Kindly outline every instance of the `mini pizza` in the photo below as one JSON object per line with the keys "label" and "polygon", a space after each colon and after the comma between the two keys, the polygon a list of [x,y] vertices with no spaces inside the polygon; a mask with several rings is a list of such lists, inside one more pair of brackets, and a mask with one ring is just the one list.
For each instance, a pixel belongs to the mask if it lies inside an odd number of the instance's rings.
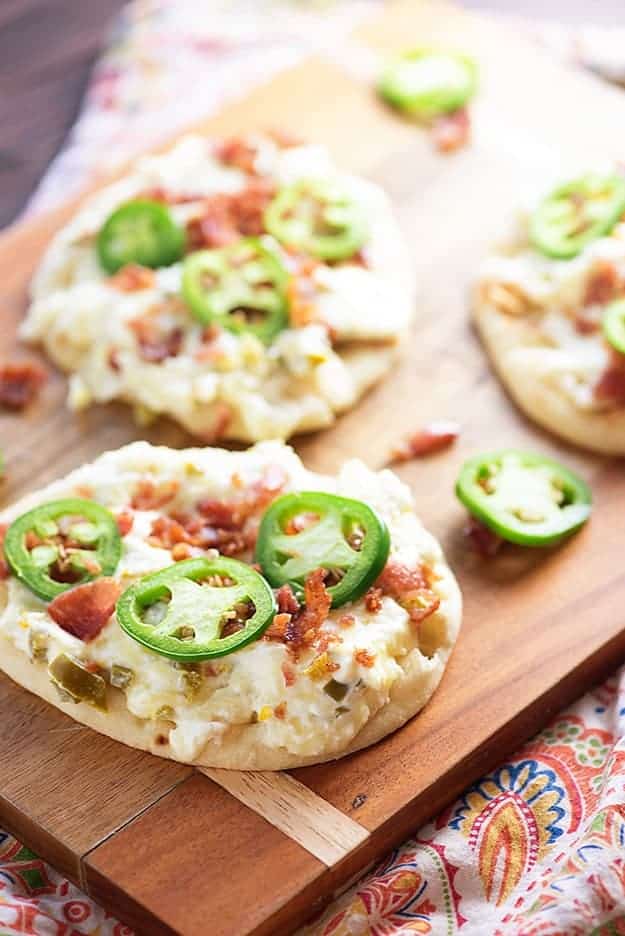
{"label": "mini pizza", "polygon": [[335,479],[307,471],[293,451],[279,442],[263,442],[243,453],[207,448],[177,451],[138,442],[106,454],[6,511],[1,518],[5,552],[0,585],[0,667],[17,682],[88,726],[127,744],[184,762],[235,769],[282,769],[336,758],[371,744],[399,727],[425,705],[439,683],[460,626],[462,598],[436,540],[421,526],[409,491],[390,470],[374,473],[357,460],[346,463]]}
{"label": "mini pizza", "polygon": [[502,381],[522,410],[540,425],[576,445],[605,454],[625,455],[625,176],[616,171],[588,174],[560,185],[544,197],[532,214],[522,219],[516,238],[486,260],[475,287],[473,309],[474,321]]}
{"label": "mini pizza", "polygon": [[323,146],[286,144],[264,135],[218,143],[190,135],[164,155],[143,158],[129,175],[93,196],[51,243],[32,284],[32,303],[21,332],[24,339],[42,343],[52,359],[70,375],[69,403],[74,409],[119,398],[131,403],[140,422],[159,414],[169,415],[203,440],[222,438],[257,441],[328,426],[390,368],[414,312],[413,284],[404,244],[385,193],[373,183],[337,170]]}

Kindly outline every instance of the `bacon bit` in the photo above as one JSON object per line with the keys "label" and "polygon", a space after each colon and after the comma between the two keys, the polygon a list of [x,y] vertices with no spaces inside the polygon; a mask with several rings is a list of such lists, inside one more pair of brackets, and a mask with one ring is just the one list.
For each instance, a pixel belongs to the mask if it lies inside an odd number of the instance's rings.
{"label": "bacon bit", "polygon": [[155,510],[161,508],[175,497],[179,489],[179,483],[176,479],[162,481],[157,483],[147,477],[139,480],[131,501],[131,507],[135,510]]}
{"label": "bacon bit", "polygon": [[355,625],[356,620],[354,615],[349,613],[345,613],[339,618],[338,623],[341,628],[347,629]]}
{"label": "bacon bit", "polygon": [[438,151],[444,153],[453,152],[469,143],[471,132],[471,124],[468,110],[463,107],[451,113],[440,116],[434,122],[431,129],[432,138]]}
{"label": "bacon bit", "polygon": [[381,588],[377,587],[372,587],[365,593],[365,605],[367,610],[371,613],[376,613],[381,609],[383,592]]}
{"label": "bacon bit", "polygon": [[600,329],[603,309],[597,306],[590,306],[592,307],[579,309],[575,312],[573,321],[576,331],[582,335],[588,335],[597,333]]}
{"label": "bacon bit", "polygon": [[366,668],[372,668],[375,663],[375,655],[364,649],[357,649],[354,653],[354,659],[356,663]]}
{"label": "bacon bit", "polygon": [[196,201],[200,201],[205,196],[194,193],[175,193],[158,186],[147,189],[137,197],[141,199],[156,201],[171,205],[184,204]]}
{"label": "bacon bit", "polygon": [[598,260],[595,265],[587,283],[583,302],[584,306],[597,305],[605,305],[616,297],[621,285],[616,267],[607,260]]}
{"label": "bacon bit", "polygon": [[115,517],[119,532],[122,537],[127,535],[132,529],[134,521],[134,516],[129,510],[123,510]]}
{"label": "bacon bit", "polygon": [[94,499],[94,489],[88,485],[84,484],[82,485],[77,485],[75,488],[75,495],[82,498],[87,499]]}
{"label": "bacon bit", "polygon": [[453,444],[459,435],[460,427],[456,422],[442,422],[429,423],[424,428],[408,438],[398,447],[391,452],[389,464],[403,462],[415,458],[423,457],[443,450]]}
{"label": "bacon bit", "polygon": [[405,610],[407,610],[412,624],[419,624],[440,608],[440,599],[431,589],[427,588],[412,592],[406,593],[403,597],[401,603]]}
{"label": "bacon bit", "polygon": [[300,605],[290,586],[287,583],[276,590],[275,595],[279,612],[291,615],[298,613],[300,609]]}
{"label": "bacon bit", "polygon": [[183,328],[177,327],[164,332],[162,331],[156,318],[153,314],[147,314],[127,322],[128,326],[134,333],[138,344],[141,357],[151,363],[161,363],[169,357],[176,357],[180,352],[184,336]]}
{"label": "bacon bit", "polygon": [[218,160],[225,165],[237,168],[246,173],[252,175],[257,175],[255,161],[258,155],[258,148],[249,141],[242,138],[235,138],[223,140],[215,146],[215,155]]}
{"label": "bacon bit", "polygon": [[4,553],[2,547],[8,526],[7,524],[0,524],[0,581],[8,579],[11,573],[10,568],[4,557]]}
{"label": "bacon bit", "polygon": [[36,547],[42,544],[43,540],[32,530],[29,530],[26,534],[24,540],[24,544],[29,551]]}
{"label": "bacon bit", "polygon": [[287,613],[280,613],[275,615],[274,619],[264,633],[263,638],[269,641],[273,640],[282,642],[286,642],[286,636],[287,628],[291,620],[291,614]]}
{"label": "bacon bit", "polygon": [[430,583],[426,572],[422,566],[412,570],[402,563],[391,559],[387,563],[376,583],[377,587],[385,594],[395,599],[401,598],[405,593],[428,587]]}
{"label": "bacon bit", "polygon": [[48,607],[48,613],[57,624],[68,633],[86,642],[93,640],[98,636],[115,610],[116,603],[121,593],[121,586],[112,578],[100,578],[95,581],[80,585],[57,596]]}
{"label": "bacon bit", "polygon": [[108,353],[107,361],[110,369],[117,373],[121,372],[121,364],[119,358],[119,349],[111,348]]}
{"label": "bacon bit", "polygon": [[266,133],[279,147],[284,149],[296,147],[302,145],[304,141],[300,138],[290,132],[280,128],[274,127],[266,130]]}
{"label": "bacon bit", "polygon": [[316,259],[287,247],[286,266],[291,274],[286,289],[290,323],[295,327],[303,327],[309,324],[315,319],[317,288],[312,277],[319,264]]}
{"label": "bacon bit", "polygon": [[31,361],[8,363],[0,367],[0,406],[13,411],[21,411],[34,401],[47,378],[47,372],[39,363]]}
{"label": "bacon bit", "polygon": [[317,646],[321,651],[325,650],[331,639],[336,639],[335,635],[321,635],[320,630],[328,615],[332,600],[324,584],[326,573],[324,569],[317,569],[306,577],[304,590],[305,606],[298,612],[290,616],[286,624],[281,620],[279,626],[275,626],[278,616],[264,634],[266,640],[277,640],[284,643],[296,659],[302,648]]}
{"label": "bacon bit", "polygon": [[273,713],[276,718],[282,720],[286,717],[287,707],[287,703],[282,701],[279,705],[274,708]]}
{"label": "bacon bit", "polygon": [[484,558],[491,558],[495,556],[503,545],[504,540],[491,530],[484,524],[474,517],[470,516],[464,531],[473,548],[478,554]]}
{"label": "bacon bit", "polygon": [[293,686],[296,683],[297,675],[295,670],[291,663],[286,660],[282,662],[281,668],[285,683],[286,688]]}
{"label": "bacon bit", "polygon": [[127,264],[110,277],[108,281],[108,285],[118,290],[125,292],[133,292],[152,288],[155,284],[155,273],[153,269],[136,264]]}
{"label": "bacon bit", "polygon": [[204,200],[201,213],[187,223],[187,233],[191,250],[205,247],[223,247],[245,236],[260,236],[264,231],[264,211],[276,193],[275,183],[263,178],[253,178],[242,191],[229,194],[220,193],[209,197]]}
{"label": "bacon bit", "polygon": [[179,542],[172,547],[171,554],[175,562],[181,561],[190,558],[192,555],[192,550],[188,543]]}
{"label": "bacon bit", "polygon": [[607,366],[594,388],[594,397],[596,401],[619,407],[625,405],[625,355],[618,352],[610,347],[610,358]]}

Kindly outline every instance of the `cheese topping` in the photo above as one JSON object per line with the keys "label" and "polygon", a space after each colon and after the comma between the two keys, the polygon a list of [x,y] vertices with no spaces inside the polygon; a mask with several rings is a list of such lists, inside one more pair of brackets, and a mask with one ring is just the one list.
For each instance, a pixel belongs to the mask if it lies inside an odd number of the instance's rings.
{"label": "cheese topping", "polygon": [[[320,631],[329,637],[325,651],[310,646],[294,656],[285,644],[265,637],[192,672],[151,651],[124,634],[113,616],[95,639],[87,643],[67,633],[53,621],[42,602],[14,577],[6,582],[7,602],[0,619],[0,633],[42,668],[62,651],[109,674],[114,669],[132,674],[125,688],[108,688],[108,692],[124,692],[129,712],[141,719],[161,719],[170,724],[169,743],[173,757],[188,761],[197,757],[207,742],[225,738],[242,726],[254,731],[265,745],[305,756],[343,748],[387,701],[408,660],[425,671],[441,664],[437,655],[446,656],[455,635],[445,631],[444,625],[450,578],[439,546],[419,522],[409,490],[389,471],[374,473],[357,460],[346,463],[336,479],[307,472],[292,450],[278,443],[263,443],[243,453],[211,449],[169,450],[138,441],[116,452],[110,452],[36,495],[39,503],[89,489],[92,498],[116,514],[127,511],[146,479],[159,490],[172,492],[165,508],[132,510],[132,528],[123,536],[123,555],[114,576],[124,589],[143,575],[172,564],[172,554],[153,537],[154,521],[166,514],[187,514],[201,501],[231,502],[263,479],[267,472],[279,473],[284,482],[281,490],[322,490],[361,499],[378,511],[390,530],[391,560],[413,570],[421,566],[430,570],[433,591],[441,603],[431,618],[445,635],[437,649],[419,650],[420,632],[399,600],[385,594],[378,610],[370,610],[364,598],[330,612]],[[341,684],[340,701],[328,683],[332,679]],[[46,657],[33,654],[33,640]],[[237,558],[252,559],[249,552]]]}

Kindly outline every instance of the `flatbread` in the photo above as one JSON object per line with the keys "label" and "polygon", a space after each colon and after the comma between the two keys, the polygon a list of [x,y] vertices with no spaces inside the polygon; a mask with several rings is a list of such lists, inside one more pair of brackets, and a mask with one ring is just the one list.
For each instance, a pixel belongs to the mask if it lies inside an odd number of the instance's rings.
{"label": "flatbread", "polygon": [[[265,470],[281,468],[286,475],[285,489],[334,490],[369,501],[385,519],[391,533],[393,561],[426,562],[441,605],[415,629],[400,604],[386,595],[382,609],[372,616],[362,600],[331,612],[325,625],[341,634],[342,642],[328,652],[341,667],[334,675],[350,684],[346,713],[337,713],[321,682],[304,673],[319,653],[309,650],[295,664],[296,682],[287,688],[280,677],[283,663],[293,664],[284,645],[260,640],[225,659],[233,668],[195,704],[177,697],[170,681],[176,671],[166,660],[135,643],[123,633],[113,617],[97,639],[88,645],[60,630],[44,611],[46,606],[15,579],[0,584],[0,667],[9,677],[85,725],[133,747],[187,763],[231,769],[277,770],[332,760],[369,745],[397,729],[425,705],[439,683],[461,623],[460,591],[436,541],[419,525],[408,489],[390,472],[373,473],[358,462],[347,462],[336,480],[307,472],[293,452],[278,443],[264,443],[244,453],[200,448],[177,452],[136,442],[116,452],[110,452],[11,508],[0,517],[4,524],[36,504],[90,488],[95,499],[115,512],[127,508],[128,496],[141,478],[187,478],[194,491],[184,493],[167,510],[188,506],[201,489],[208,498],[225,494],[232,474],[254,484]],[[53,657],[58,649],[102,665],[103,659],[145,670],[145,686],[138,675],[132,693],[108,687],[108,712],[104,713],[86,704],[63,701],[48,678],[46,662],[31,661],[28,651],[28,627],[46,627]],[[127,585],[140,574],[171,561],[162,550],[144,542],[156,514],[136,510],[117,575]],[[286,701],[286,716],[252,719],[249,715]],[[354,647],[368,650],[375,659],[372,669],[353,662]],[[146,717],[147,710],[160,711],[161,702],[172,709],[165,718]],[[231,722],[216,723],[216,704],[232,715]],[[354,616],[354,623],[342,632],[337,622],[345,612]]]}
{"label": "flatbread", "polygon": [[[270,438],[282,438],[332,425],[338,414],[354,406],[363,393],[391,369],[415,314],[415,283],[405,244],[386,195],[376,184],[338,170],[323,146],[304,145],[282,149],[267,137],[252,137],[260,177],[220,163],[214,141],[189,135],[164,155],[143,158],[127,176],[93,196],[53,239],[31,284],[32,302],[20,333],[26,341],[41,343],[54,362],[70,375],[69,404],[74,410],[120,398],[132,406],[141,425],[158,414],[168,415],[202,440],[233,439],[252,442]],[[124,289],[100,268],[95,248],[96,233],[113,210],[126,201],[159,190],[172,199],[194,198],[171,204],[169,209],[182,227],[204,214],[211,198],[240,192],[260,178],[280,186],[308,177],[335,181],[357,201],[367,221],[368,235],[361,255],[337,265],[319,262],[306,281],[306,313],[277,335],[269,347],[250,335],[241,337],[225,330],[210,339],[181,298],[181,263],[155,271],[139,289]],[[142,348],[136,322],[156,323],[157,334],[182,333],[182,341],[161,360],[148,359]],[[291,268],[294,262],[273,238],[264,238]]]}

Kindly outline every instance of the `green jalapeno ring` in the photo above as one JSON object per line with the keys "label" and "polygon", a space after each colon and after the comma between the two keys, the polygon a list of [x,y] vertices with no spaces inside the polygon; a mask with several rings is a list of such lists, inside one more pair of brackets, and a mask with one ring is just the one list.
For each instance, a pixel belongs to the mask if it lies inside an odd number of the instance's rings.
{"label": "green jalapeno ring", "polygon": [[557,259],[570,259],[578,254],[590,243],[600,237],[610,233],[625,211],[625,177],[617,174],[606,175],[590,174],[560,185],[544,198],[531,218],[529,235],[532,246],[547,256]]}
{"label": "green jalapeno ring", "polygon": [[604,313],[602,323],[602,327],[604,335],[607,340],[614,349],[621,354],[625,354],[625,299],[621,299],[609,304]]}
{"label": "green jalapeno ring", "polygon": [[[107,509],[96,502],[79,498],[68,498],[47,503],[34,508],[14,520],[7,530],[4,542],[5,557],[12,571],[31,591],[44,600],[49,601],[71,588],[100,576],[111,576],[119,563],[122,551],[121,537],[114,517]],[[95,548],[89,551],[101,568],[96,576],[78,565],[74,566],[79,575],[77,580],[69,583],[55,580],[47,573],[55,558],[50,550],[44,554],[45,546],[37,547],[31,551],[26,548],[25,539],[27,532],[40,530],[43,536],[52,534],[58,520],[64,516],[74,516],[83,517],[96,528],[97,538],[91,543]],[[36,548],[41,551],[33,557]]]}
{"label": "green jalapeno ring", "polygon": [[[543,456],[512,449],[506,449],[470,459],[463,465],[456,486],[456,496],[467,508],[469,512],[504,540],[523,546],[553,546],[579,530],[587,520],[591,511],[592,496],[589,486],[579,477],[556,461]],[[510,467],[546,473],[553,487],[561,492],[563,502],[557,505],[554,500],[554,513],[552,517],[541,520],[522,518],[508,507],[497,503],[493,498],[497,490],[497,474],[506,470],[506,464]]]}
{"label": "green jalapeno ring", "polygon": [[[322,492],[302,492],[283,495],[272,503],[262,517],[256,545],[256,557],[267,580],[276,588],[287,583],[301,597],[307,575],[319,568],[342,573],[342,578],[327,589],[332,599],[332,607],[337,607],[361,597],[376,580],[386,564],[390,548],[390,537],[386,525],[370,507],[362,502]],[[299,533],[287,534],[285,528],[291,519],[302,515],[312,515],[319,519]],[[348,535],[357,530],[360,548],[353,548],[348,541]]]}
{"label": "green jalapeno ring", "polygon": [[182,258],[186,239],[185,231],[177,224],[167,206],[159,202],[147,200],[133,200],[121,205],[107,219],[98,234],[96,248],[100,264],[107,273],[113,274],[127,264],[134,263],[151,268],[169,266]]}
{"label": "green jalapeno ring", "polygon": [[394,107],[422,121],[427,121],[462,108],[473,97],[477,89],[478,69],[474,60],[460,53],[439,51],[435,49],[417,48],[405,52],[388,63],[378,82],[378,91],[381,97]]}
{"label": "green jalapeno ring", "polygon": [[[277,609],[273,592],[265,580],[251,568],[238,560],[219,556],[215,559],[199,558],[185,560],[145,576],[127,589],[117,602],[116,613],[119,625],[132,638],[150,650],[180,662],[197,662],[227,655],[259,638],[272,621]],[[241,629],[222,638],[221,631],[229,612],[240,602],[251,602],[255,610]],[[141,613],[168,596],[170,602],[164,617],[154,625],[142,620]],[[234,583],[222,586],[202,585],[197,582],[211,576],[226,578]]]}
{"label": "green jalapeno ring", "polygon": [[[221,248],[197,251],[187,257],[183,265],[182,288],[183,298],[196,318],[204,324],[215,323],[237,334],[251,333],[267,344],[288,325],[288,309],[286,296],[287,272],[278,256],[257,238],[244,238],[231,245]],[[245,319],[250,313],[261,320],[256,322]]]}
{"label": "green jalapeno ring", "polygon": [[265,210],[264,221],[267,231],[281,243],[304,251],[322,260],[329,261],[346,260],[355,254],[368,239],[368,226],[360,205],[332,181],[315,179],[302,179],[280,190]]}

